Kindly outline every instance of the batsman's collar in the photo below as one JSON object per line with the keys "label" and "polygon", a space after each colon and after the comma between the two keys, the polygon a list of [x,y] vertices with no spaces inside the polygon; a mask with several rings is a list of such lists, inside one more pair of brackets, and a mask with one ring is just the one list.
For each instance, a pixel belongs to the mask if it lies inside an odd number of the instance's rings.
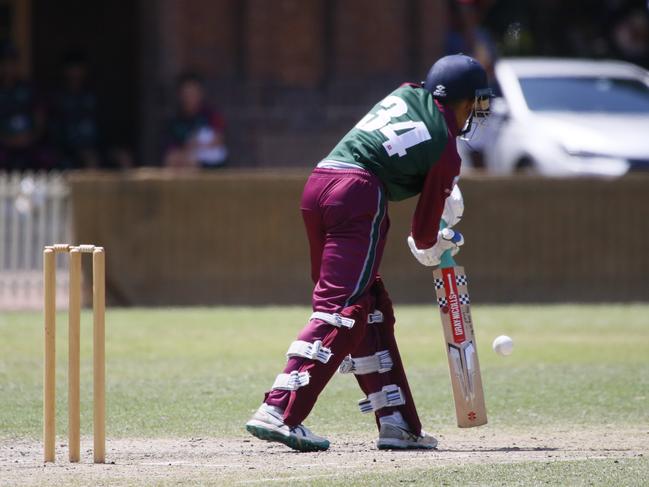
{"label": "batsman's collar", "polygon": [[442,105],[438,100],[434,100],[434,102],[444,117],[447,127],[449,131],[453,137],[459,136],[460,130],[457,125],[455,114],[452,108],[448,106]]}

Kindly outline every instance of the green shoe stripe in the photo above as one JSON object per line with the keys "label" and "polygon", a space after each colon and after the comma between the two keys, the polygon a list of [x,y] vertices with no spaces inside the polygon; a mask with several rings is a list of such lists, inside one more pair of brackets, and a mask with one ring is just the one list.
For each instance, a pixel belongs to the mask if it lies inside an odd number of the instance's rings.
{"label": "green shoe stripe", "polygon": [[257,426],[251,425],[246,425],[247,431],[257,438],[267,441],[274,441],[282,443],[293,449],[304,452],[313,451],[323,451],[328,449],[330,444],[328,440],[324,440],[320,442],[308,440],[305,438],[300,438],[295,435],[286,436],[278,432]]}

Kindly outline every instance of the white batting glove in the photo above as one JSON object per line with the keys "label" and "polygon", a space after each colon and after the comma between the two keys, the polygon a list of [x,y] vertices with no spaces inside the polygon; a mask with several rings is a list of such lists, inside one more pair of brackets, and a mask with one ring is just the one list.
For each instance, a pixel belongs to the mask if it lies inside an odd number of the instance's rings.
{"label": "white batting glove", "polygon": [[445,200],[444,209],[442,214],[442,218],[446,223],[449,228],[453,227],[459,223],[464,213],[464,204],[462,194],[458,185],[455,184],[451,193]]}
{"label": "white batting glove", "polygon": [[426,249],[418,249],[411,235],[407,239],[409,247],[414,257],[424,266],[435,266],[440,264],[441,256],[446,250],[450,250],[453,256],[459,252],[459,247],[464,244],[464,238],[459,232],[446,228],[438,232],[437,241],[433,247]]}

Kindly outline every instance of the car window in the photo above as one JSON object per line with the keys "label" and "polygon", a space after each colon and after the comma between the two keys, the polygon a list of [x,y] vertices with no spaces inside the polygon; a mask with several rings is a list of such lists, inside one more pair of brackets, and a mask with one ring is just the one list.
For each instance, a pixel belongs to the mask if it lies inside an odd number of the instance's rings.
{"label": "car window", "polygon": [[520,78],[520,82],[528,107],[534,111],[565,111],[588,112],[637,113],[649,113],[649,87],[638,80],[600,77],[554,77],[550,78],[536,77]]}

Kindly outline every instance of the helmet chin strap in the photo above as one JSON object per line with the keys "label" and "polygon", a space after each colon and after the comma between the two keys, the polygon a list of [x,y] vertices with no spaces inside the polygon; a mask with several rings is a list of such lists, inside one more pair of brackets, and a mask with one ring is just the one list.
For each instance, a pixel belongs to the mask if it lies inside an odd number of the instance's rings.
{"label": "helmet chin strap", "polygon": [[460,130],[459,135],[463,140],[469,140],[464,136],[470,132],[471,132],[473,119],[474,117],[474,110],[472,110],[463,128]]}

